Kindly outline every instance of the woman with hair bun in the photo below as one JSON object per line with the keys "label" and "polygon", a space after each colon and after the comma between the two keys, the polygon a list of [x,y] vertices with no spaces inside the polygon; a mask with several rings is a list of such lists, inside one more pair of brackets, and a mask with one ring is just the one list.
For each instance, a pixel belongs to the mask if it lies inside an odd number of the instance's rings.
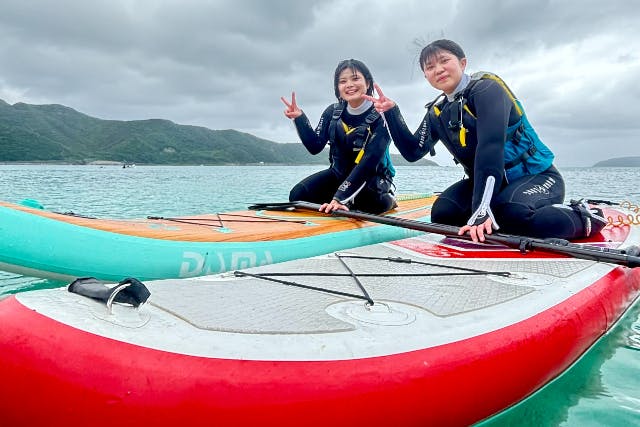
{"label": "woman with hair bun", "polygon": [[384,95],[379,87],[375,85],[379,98],[364,97],[373,102],[377,111],[384,114],[395,144],[403,157],[409,161],[417,161],[428,153],[435,155],[434,146],[440,140],[453,156],[456,163],[463,167],[467,177],[447,188],[434,203],[431,216],[432,221],[461,227],[458,234],[469,233],[473,241],[485,241],[484,236],[499,228],[509,233],[541,238],[553,237],[567,239],[585,238],[599,232],[607,223],[600,209],[590,207],[582,201],[573,202],[568,206],[564,206],[565,186],[563,178],[553,164],[554,155],[540,139],[528,120],[521,103],[500,77],[488,72],[481,72],[470,75],[466,73],[467,59],[461,47],[452,40],[435,40],[422,49],[419,64],[429,84],[443,93],[427,105],[427,112],[416,133],[410,132],[395,102]]}

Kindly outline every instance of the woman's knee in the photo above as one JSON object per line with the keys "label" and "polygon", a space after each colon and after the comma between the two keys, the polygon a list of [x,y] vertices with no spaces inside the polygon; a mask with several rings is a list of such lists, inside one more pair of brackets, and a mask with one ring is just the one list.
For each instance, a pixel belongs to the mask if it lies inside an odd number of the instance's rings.
{"label": "woman's knee", "polygon": [[492,206],[492,210],[496,218],[500,218],[504,221],[514,219],[521,222],[528,220],[532,217],[535,211],[533,207],[524,204],[518,203],[497,203]]}
{"label": "woman's knee", "polygon": [[496,220],[497,224],[502,232],[520,234],[527,234],[532,227],[532,222],[535,213],[535,209],[528,205],[517,203],[498,203],[492,206],[492,211]]}
{"label": "woman's knee", "polygon": [[465,225],[470,216],[470,212],[463,208],[458,204],[451,200],[446,198],[437,198],[432,207],[431,216],[431,222],[459,226]]}
{"label": "woman's knee", "polygon": [[307,192],[305,186],[298,183],[290,190],[289,197],[289,201],[298,201],[305,200]]}
{"label": "woman's knee", "polygon": [[380,199],[379,206],[375,208],[376,212],[371,212],[377,214],[386,212],[395,208],[398,206],[396,199],[391,193],[386,193],[381,195]]}

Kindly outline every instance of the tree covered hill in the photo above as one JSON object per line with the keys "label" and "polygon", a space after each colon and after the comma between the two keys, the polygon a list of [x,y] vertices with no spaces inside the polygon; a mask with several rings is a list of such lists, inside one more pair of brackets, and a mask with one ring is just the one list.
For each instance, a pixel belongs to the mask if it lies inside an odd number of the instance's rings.
{"label": "tree covered hill", "polygon": [[[112,161],[145,164],[250,164],[263,162],[269,164],[328,164],[328,157],[322,154],[314,156],[308,153],[301,143],[277,143],[234,130],[213,130],[202,127],[177,124],[167,120],[156,119],[128,121],[105,120],[92,117],[62,105],[35,105],[20,103],[12,105],[0,100],[0,162],[52,162],[87,163],[94,161]],[[396,164],[407,164],[398,156],[393,156]],[[424,159],[421,164],[436,164]]]}
{"label": "tree covered hill", "polygon": [[640,156],[631,156],[629,157],[625,157],[613,158],[597,162],[593,167],[640,167]]}

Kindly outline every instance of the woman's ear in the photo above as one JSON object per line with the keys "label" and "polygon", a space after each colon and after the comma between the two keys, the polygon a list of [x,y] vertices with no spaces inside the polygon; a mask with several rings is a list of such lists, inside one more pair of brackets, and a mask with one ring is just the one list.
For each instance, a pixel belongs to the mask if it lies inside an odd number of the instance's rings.
{"label": "woman's ear", "polygon": [[466,58],[462,58],[460,61],[461,67],[464,72],[465,68],[466,70],[467,60]]}

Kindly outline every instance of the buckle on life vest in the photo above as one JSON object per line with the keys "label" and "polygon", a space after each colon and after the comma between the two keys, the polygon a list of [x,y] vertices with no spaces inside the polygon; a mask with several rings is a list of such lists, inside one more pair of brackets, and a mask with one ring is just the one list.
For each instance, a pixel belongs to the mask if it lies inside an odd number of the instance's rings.
{"label": "buckle on life vest", "polygon": [[523,163],[532,156],[536,154],[537,150],[536,146],[535,145],[531,145],[527,150],[522,153],[519,157],[509,162],[505,162],[504,168],[507,170],[512,168],[520,164],[521,163]]}
{"label": "buckle on life vest", "polygon": [[453,104],[451,107],[451,116],[457,117],[457,121],[449,120],[448,125],[448,130],[459,130],[458,138],[459,142],[462,147],[466,147],[466,130],[464,126],[463,119],[464,99],[461,95]]}
{"label": "buckle on life vest", "polygon": [[462,126],[462,122],[460,121],[449,121],[448,124],[448,129],[453,130],[457,130],[461,128]]}

